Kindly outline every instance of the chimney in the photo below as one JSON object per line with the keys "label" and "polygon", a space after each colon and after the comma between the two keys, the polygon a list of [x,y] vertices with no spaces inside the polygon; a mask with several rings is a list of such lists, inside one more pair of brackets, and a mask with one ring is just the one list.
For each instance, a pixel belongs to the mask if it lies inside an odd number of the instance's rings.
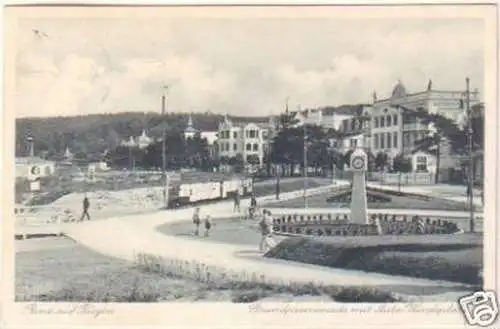
{"label": "chimney", "polygon": [[34,140],[32,136],[28,136],[27,138],[27,142],[28,146],[29,154],[30,157],[34,157],[35,156],[34,147]]}

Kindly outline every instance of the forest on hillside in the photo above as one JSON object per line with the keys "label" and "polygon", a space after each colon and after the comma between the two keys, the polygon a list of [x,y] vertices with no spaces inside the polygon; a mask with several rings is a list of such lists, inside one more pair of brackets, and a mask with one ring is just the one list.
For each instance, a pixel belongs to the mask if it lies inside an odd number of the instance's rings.
{"label": "forest on hillside", "polygon": [[[16,143],[15,148],[16,156],[23,156],[28,154],[26,139],[29,135],[34,138],[36,154],[41,155],[45,158],[53,158],[62,155],[67,147],[74,155],[86,154],[86,157],[98,157],[107,150],[115,150],[122,140],[127,139],[131,136],[139,136],[143,129],[147,130],[149,136],[155,138],[161,137],[164,126],[170,132],[180,132],[186,128],[189,116],[191,116],[194,128],[204,131],[216,131],[219,123],[224,119],[224,115],[207,112],[203,113],[167,113],[163,116],[154,112],[123,112],[114,114],[97,114],[67,117],[25,118],[16,119]],[[333,112],[358,114],[362,110],[362,105],[345,105],[337,107],[323,107],[324,114]],[[229,116],[229,119],[236,122],[268,122],[269,117],[245,116]]]}

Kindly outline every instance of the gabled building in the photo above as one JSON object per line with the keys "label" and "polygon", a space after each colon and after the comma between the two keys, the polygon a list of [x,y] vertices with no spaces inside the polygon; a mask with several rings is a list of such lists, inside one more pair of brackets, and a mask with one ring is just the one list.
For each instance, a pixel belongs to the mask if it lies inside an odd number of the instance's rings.
{"label": "gabled building", "polygon": [[195,134],[199,134],[202,139],[206,139],[208,143],[208,145],[212,146],[217,140],[217,129],[206,129],[202,130],[195,128],[195,124],[194,126],[193,121],[191,114],[188,118],[188,121],[185,129],[184,130],[184,137],[185,139],[190,138],[194,138]]}
{"label": "gabled building", "polygon": [[250,157],[257,158],[260,165],[262,165],[265,153],[266,153],[269,146],[270,136],[272,129],[272,123],[255,123],[251,122],[243,123],[234,122],[225,116],[224,120],[219,124],[218,131],[217,147],[219,157],[232,158],[241,155],[245,163],[247,163]]}

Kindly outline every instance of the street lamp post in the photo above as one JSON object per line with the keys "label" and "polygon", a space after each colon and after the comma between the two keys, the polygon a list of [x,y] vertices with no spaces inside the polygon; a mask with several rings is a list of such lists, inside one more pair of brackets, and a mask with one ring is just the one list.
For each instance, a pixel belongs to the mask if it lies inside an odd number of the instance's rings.
{"label": "street lamp post", "polygon": [[471,123],[470,95],[470,81],[468,77],[466,79],[466,109],[468,128],[467,132],[468,148],[469,166],[468,189],[470,193],[469,197],[470,223],[470,231],[473,232],[475,231],[474,208],[473,198],[474,198],[473,188],[474,184],[474,178],[473,155],[473,147],[472,132],[473,134]]}
{"label": "street lamp post", "polygon": [[[162,170],[163,192],[163,196],[164,206],[168,209],[168,176],[166,172],[166,127],[165,122],[163,122],[162,137]],[[164,92],[168,92],[169,86],[162,85],[162,106],[161,111],[163,119],[166,112],[166,93]]]}
{"label": "street lamp post", "polygon": [[303,127],[303,134],[304,132],[303,141],[303,149],[304,175],[304,207],[307,208],[308,206],[307,194],[308,182],[307,183],[308,175],[308,170],[307,155],[308,147],[307,142],[308,144],[307,131],[306,125],[304,122]]}

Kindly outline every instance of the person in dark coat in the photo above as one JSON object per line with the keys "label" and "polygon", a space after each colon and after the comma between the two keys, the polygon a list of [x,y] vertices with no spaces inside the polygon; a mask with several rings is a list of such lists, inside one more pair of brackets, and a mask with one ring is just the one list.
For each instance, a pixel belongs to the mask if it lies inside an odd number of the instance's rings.
{"label": "person in dark coat", "polygon": [[88,198],[86,194],[83,200],[83,211],[82,215],[80,219],[80,221],[83,221],[85,216],[87,217],[87,220],[90,220],[90,216],[88,211],[90,206],[90,203]]}
{"label": "person in dark coat", "polygon": [[233,211],[236,212],[240,212],[240,199],[241,199],[240,195],[239,190],[237,190],[234,196],[234,204]]}
{"label": "person in dark coat", "polygon": [[252,219],[254,218],[257,208],[257,202],[256,198],[254,194],[252,194],[250,202],[249,214],[249,218]]}
{"label": "person in dark coat", "polygon": [[205,228],[204,236],[207,237],[209,236],[209,233],[212,226],[211,219],[209,215],[207,215],[204,220]]}
{"label": "person in dark coat", "polygon": [[200,214],[200,208],[198,207],[196,207],[193,216],[193,224],[195,225],[195,229],[194,233],[197,237],[199,234],[199,227],[201,223]]}
{"label": "person in dark coat", "polygon": [[469,200],[470,198],[472,193],[470,192],[472,192],[470,186],[471,185],[467,185],[466,191],[467,197]]}

